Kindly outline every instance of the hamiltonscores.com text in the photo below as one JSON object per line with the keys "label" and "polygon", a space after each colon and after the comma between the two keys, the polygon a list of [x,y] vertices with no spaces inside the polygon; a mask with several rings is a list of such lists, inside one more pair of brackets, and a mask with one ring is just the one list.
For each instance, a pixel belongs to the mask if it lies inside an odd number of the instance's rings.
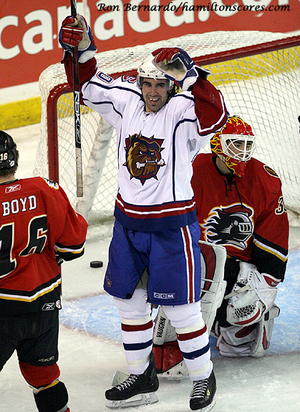
{"label": "hamiltonscores.com text", "polygon": [[[266,11],[290,11],[290,6],[285,4],[286,5],[270,5],[268,6],[256,4],[246,5],[242,4],[242,5],[236,3],[232,5],[225,5],[214,2],[203,5],[191,4],[187,2],[182,2],[178,5],[177,1],[175,5],[172,1],[166,5],[139,5],[128,3],[123,3],[123,10],[126,12],[131,11],[136,12],[143,11],[147,12],[160,11],[182,12],[189,11],[217,11],[221,12],[226,11],[232,12],[241,11],[253,11],[257,12]],[[98,11],[120,11],[121,7],[118,5],[110,5],[107,3],[103,3],[100,1],[96,4]]]}

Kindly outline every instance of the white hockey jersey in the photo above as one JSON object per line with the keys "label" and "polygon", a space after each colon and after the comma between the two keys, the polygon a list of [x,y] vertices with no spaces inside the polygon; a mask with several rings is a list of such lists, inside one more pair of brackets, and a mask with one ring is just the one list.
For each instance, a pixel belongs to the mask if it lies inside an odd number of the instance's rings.
{"label": "white hockey jersey", "polygon": [[[141,91],[132,77],[121,77],[115,80],[98,69],[96,73],[82,88],[82,99],[85,104],[99,113],[116,129],[118,158],[118,191],[115,208],[115,218],[124,226],[130,229],[149,232],[169,228],[176,228],[185,226],[196,221],[195,206],[191,184],[192,172],[192,160],[200,148],[206,144],[217,129],[221,127],[226,120],[226,112],[223,97],[206,79],[200,81],[209,83],[215,94],[199,100],[198,113],[204,105],[208,111],[217,99],[218,114],[213,116],[213,124],[204,127],[195,114],[195,100],[193,94],[189,92],[176,93],[157,113],[146,113]],[[207,105],[203,100],[211,100]],[[197,83],[192,87],[197,89]]]}

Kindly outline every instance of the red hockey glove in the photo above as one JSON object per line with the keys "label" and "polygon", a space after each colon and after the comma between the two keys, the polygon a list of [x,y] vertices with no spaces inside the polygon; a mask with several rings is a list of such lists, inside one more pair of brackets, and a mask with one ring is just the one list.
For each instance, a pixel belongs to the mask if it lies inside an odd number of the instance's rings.
{"label": "red hockey glove", "polygon": [[74,47],[78,47],[78,57],[79,63],[84,63],[90,59],[94,56],[97,50],[90,27],[88,25],[84,17],[78,14],[77,15],[76,19],[71,16],[66,17],[63,21],[59,34],[59,41],[64,50],[72,54]]}

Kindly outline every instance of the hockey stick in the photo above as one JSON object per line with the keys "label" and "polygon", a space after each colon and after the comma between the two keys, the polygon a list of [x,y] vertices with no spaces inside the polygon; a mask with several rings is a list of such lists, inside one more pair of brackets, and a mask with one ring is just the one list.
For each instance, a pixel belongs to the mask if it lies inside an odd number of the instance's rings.
{"label": "hockey stick", "polygon": [[[72,57],[73,69],[73,83],[74,105],[75,133],[75,144],[76,166],[76,179],[77,197],[83,197],[83,181],[82,160],[81,137],[81,130],[80,107],[80,92],[79,73],[78,52],[78,48],[75,46]],[[71,0],[71,14],[75,19],[77,14],[76,5],[76,0]]]}

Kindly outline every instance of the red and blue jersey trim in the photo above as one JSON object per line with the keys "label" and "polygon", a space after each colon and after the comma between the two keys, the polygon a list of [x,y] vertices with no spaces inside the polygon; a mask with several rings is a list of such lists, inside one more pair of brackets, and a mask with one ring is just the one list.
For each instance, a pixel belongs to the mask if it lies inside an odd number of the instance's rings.
{"label": "red and blue jersey trim", "polygon": [[149,232],[165,229],[177,228],[189,225],[196,221],[196,204],[194,199],[182,201],[177,201],[165,203],[157,205],[147,205],[139,206],[128,203],[123,200],[120,194],[118,194],[116,200],[114,217],[125,227],[134,230]]}

